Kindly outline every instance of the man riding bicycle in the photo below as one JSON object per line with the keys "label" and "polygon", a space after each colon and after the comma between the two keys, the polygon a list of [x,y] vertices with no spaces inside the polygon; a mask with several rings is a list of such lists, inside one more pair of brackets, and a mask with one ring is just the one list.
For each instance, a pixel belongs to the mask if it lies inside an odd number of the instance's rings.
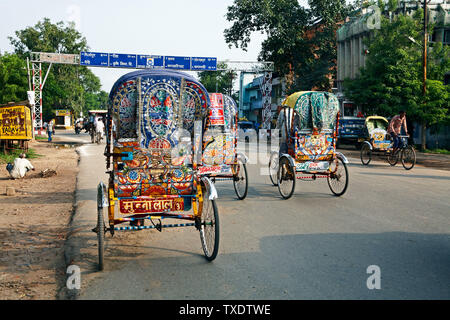
{"label": "man riding bicycle", "polygon": [[405,133],[407,136],[408,134],[406,119],[406,112],[404,111],[400,111],[399,115],[394,116],[391,120],[389,124],[387,132],[390,134],[393,139],[394,142],[393,147],[393,153],[394,153],[399,149],[403,147],[403,142],[401,138],[400,138],[402,126],[404,127]]}

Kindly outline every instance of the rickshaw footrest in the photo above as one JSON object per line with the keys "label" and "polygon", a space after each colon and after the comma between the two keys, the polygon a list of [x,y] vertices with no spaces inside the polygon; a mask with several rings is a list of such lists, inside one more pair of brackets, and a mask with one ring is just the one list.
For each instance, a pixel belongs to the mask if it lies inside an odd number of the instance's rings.
{"label": "rickshaw footrest", "polygon": [[172,224],[149,226],[135,226],[119,227],[115,227],[114,230],[119,231],[132,231],[150,229],[156,229],[160,228],[162,229],[166,228],[185,227],[189,227],[196,226],[195,223],[189,223],[185,224]]}

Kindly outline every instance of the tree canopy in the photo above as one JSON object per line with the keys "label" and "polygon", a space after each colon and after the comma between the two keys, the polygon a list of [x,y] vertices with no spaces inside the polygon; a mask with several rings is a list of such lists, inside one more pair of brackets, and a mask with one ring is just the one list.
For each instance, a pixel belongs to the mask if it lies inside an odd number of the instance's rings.
{"label": "tree canopy", "polygon": [[[102,107],[106,107],[107,97],[106,92],[101,92],[101,84],[99,78],[92,73],[87,67],[81,66],[55,64],[52,67],[44,87],[43,94],[43,111],[44,119],[48,119],[54,116],[54,110],[69,108],[73,110],[77,115],[90,109],[98,109]],[[66,24],[63,22],[52,23],[47,17],[33,26],[15,32],[15,37],[8,37],[18,58],[24,60],[29,56],[31,52],[51,52],[75,54],[89,49],[85,38],[81,33],[76,30],[73,23]],[[48,65],[43,63],[43,75],[47,71]]]}
{"label": "tree canopy", "polygon": [[308,0],[309,8],[302,7],[297,0],[262,0],[258,1],[246,0],[235,0],[233,5],[229,6],[226,16],[227,20],[233,23],[231,27],[224,31],[225,40],[229,45],[246,50],[251,40],[252,33],[259,31],[268,37],[263,41],[259,59],[273,61],[275,65],[276,72],[284,76],[287,81],[287,94],[300,90],[308,90],[315,88],[322,90],[330,90],[332,86],[330,75],[335,76],[337,55],[336,42],[336,31],[353,7],[344,0]]}
{"label": "tree canopy", "polygon": [[428,68],[427,94],[425,100],[422,93],[423,83],[422,48],[421,44],[423,36],[422,31],[423,11],[419,10],[412,16],[400,15],[393,17],[391,22],[388,18],[382,17],[381,29],[375,31],[373,38],[367,42],[369,53],[365,68],[361,70],[359,77],[353,80],[346,79],[344,83],[346,97],[363,107],[367,114],[376,114],[386,116],[391,116],[401,110],[406,110],[411,120],[416,120],[427,125],[439,124],[449,121],[449,102],[448,98],[449,88],[443,85],[444,75],[449,68],[450,58],[449,48],[437,43],[429,49],[428,60]]}
{"label": "tree canopy", "polygon": [[11,102],[23,101],[27,99],[28,82],[27,77],[26,64],[24,60],[19,58],[17,55],[5,53],[6,54],[0,55],[0,104]]}

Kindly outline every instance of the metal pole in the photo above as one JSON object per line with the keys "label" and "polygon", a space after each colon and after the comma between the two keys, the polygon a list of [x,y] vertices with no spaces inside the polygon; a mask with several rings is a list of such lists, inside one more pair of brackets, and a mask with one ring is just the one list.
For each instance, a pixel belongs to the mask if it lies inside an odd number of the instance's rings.
{"label": "metal pole", "polygon": [[[424,24],[423,26],[424,30],[424,34],[423,57],[423,89],[424,107],[425,112],[426,110],[426,95],[427,89],[426,85],[427,77],[427,52],[428,34],[428,30],[427,26],[428,22],[427,3],[428,0],[424,0],[424,6],[423,4],[424,14]],[[423,152],[426,148],[426,135],[427,125],[425,121],[425,120],[422,121],[422,126],[421,149]]]}

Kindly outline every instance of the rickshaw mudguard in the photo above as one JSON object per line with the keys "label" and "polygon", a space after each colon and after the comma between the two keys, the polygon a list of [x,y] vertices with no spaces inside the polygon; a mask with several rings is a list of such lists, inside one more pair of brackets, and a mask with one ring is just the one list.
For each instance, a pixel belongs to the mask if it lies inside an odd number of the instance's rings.
{"label": "rickshaw mudguard", "polygon": [[247,164],[249,159],[245,154],[241,153],[237,153],[237,158],[242,161],[243,164]]}
{"label": "rickshaw mudguard", "polygon": [[102,182],[101,181],[98,185],[97,190],[97,207],[100,208],[104,208],[109,206],[108,200],[107,191],[105,184]]}
{"label": "rickshaw mudguard", "polygon": [[361,146],[365,144],[368,145],[371,151],[373,151],[373,149],[372,144],[367,141],[364,141],[362,145],[360,146],[363,147]]}
{"label": "rickshaw mudguard", "polygon": [[283,157],[287,158],[291,166],[294,168],[296,167],[295,164],[295,162],[293,158],[288,154],[283,154],[279,157],[281,158],[279,160],[280,162]]}
{"label": "rickshaw mudguard", "polygon": [[336,152],[336,154],[337,158],[341,159],[343,163],[348,164],[349,162],[346,156],[340,152]]}
{"label": "rickshaw mudguard", "polygon": [[209,200],[214,200],[218,198],[218,194],[216,189],[214,185],[210,179],[208,177],[204,176],[200,178],[205,184],[206,187],[209,194]]}

